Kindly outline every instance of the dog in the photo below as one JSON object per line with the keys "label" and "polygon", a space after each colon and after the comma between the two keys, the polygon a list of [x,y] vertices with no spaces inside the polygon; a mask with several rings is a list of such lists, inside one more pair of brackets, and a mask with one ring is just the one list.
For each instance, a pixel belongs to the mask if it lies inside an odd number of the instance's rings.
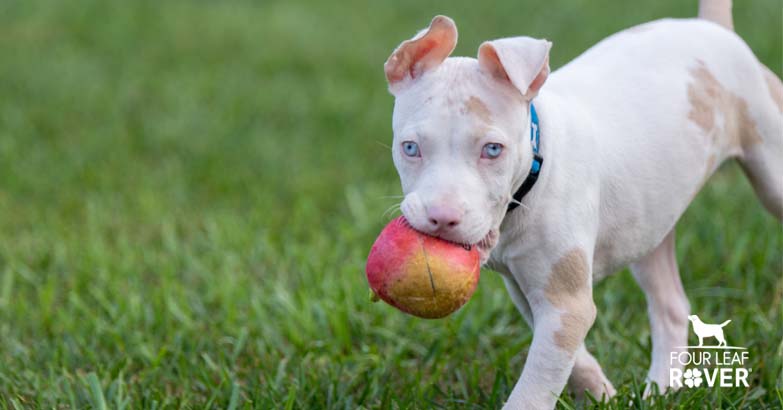
{"label": "dog", "polygon": [[732,321],[728,320],[720,324],[706,324],[696,315],[689,315],[687,319],[691,321],[694,333],[696,334],[699,340],[699,347],[703,347],[703,339],[709,337],[714,337],[719,341],[718,347],[727,346],[727,344],[723,330],[724,327]]}
{"label": "dog", "polygon": [[392,159],[399,174],[404,197],[399,210],[416,230],[454,242],[477,246],[483,263],[502,275],[511,298],[534,333],[525,366],[506,403],[507,409],[552,409],[566,384],[578,395],[588,391],[595,397],[610,397],[616,392],[594,357],[585,349],[584,340],[597,315],[592,295],[592,283],[629,264],[647,299],[651,326],[652,354],[648,382],[667,386],[670,353],[687,344],[689,304],[679,277],[674,244],[676,223],[704,183],[724,160],[738,159],[765,207],[778,219],[783,218],[783,85],[778,77],[760,63],[745,42],[732,29],[731,0],[701,0],[698,19],[662,19],[625,30],[608,37],[555,72],[550,73],[549,54],[552,42],[528,37],[504,38],[481,43],[476,58],[450,57],[459,37],[455,23],[448,17],[436,16],[428,27],[398,46],[383,66],[390,93],[394,96]]}

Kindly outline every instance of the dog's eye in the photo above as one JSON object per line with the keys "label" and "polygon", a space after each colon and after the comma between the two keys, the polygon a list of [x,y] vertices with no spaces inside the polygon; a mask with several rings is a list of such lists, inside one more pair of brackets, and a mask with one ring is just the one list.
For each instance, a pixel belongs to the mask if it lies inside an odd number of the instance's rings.
{"label": "dog's eye", "polygon": [[496,143],[488,143],[483,146],[482,151],[481,158],[495,159],[499,157],[503,149],[503,145]]}
{"label": "dog's eye", "polygon": [[402,143],[403,151],[407,156],[412,157],[420,157],[419,147],[417,143],[412,141],[405,141]]}

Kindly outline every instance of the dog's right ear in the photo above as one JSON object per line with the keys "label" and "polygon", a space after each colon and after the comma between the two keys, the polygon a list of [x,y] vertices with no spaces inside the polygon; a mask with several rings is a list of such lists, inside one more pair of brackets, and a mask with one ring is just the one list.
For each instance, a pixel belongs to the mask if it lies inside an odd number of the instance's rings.
{"label": "dog's right ear", "polygon": [[401,43],[384,64],[385,75],[389,85],[390,92],[394,94],[406,83],[439,66],[452,52],[456,46],[458,34],[454,21],[448,17],[440,15],[434,17],[429,27],[421,31],[411,39]]}

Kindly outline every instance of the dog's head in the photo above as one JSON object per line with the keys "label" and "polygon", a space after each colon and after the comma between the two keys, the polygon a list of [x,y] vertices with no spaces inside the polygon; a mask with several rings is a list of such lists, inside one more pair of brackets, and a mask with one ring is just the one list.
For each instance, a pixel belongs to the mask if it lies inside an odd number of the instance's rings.
{"label": "dog's head", "polygon": [[700,320],[698,316],[696,315],[688,315],[688,320],[692,322],[699,322]]}
{"label": "dog's head", "polygon": [[532,148],[529,137],[529,102],[538,92],[549,74],[548,58],[551,42],[525,37],[508,38],[486,42],[479,47],[478,58],[449,57],[457,43],[457,30],[453,20],[444,16],[436,16],[429,27],[403,43],[394,51],[385,64],[385,72],[390,91],[395,97],[393,120],[394,143],[392,149],[394,162],[400,176],[404,197],[401,212],[415,229],[454,242],[479,245],[484,263],[497,240],[499,228],[514,191],[526,177],[533,159]]}

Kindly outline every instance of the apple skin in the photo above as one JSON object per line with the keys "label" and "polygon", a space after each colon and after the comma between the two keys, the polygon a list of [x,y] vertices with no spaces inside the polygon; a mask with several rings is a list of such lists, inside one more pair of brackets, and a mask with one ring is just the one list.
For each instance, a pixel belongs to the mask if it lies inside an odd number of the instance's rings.
{"label": "apple skin", "polygon": [[371,249],[366,263],[366,275],[372,291],[382,300],[404,312],[418,317],[432,319],[445,317],[458,309],[468,301],[476,289],[480,274],[480,256],[475,246],[464,246],[421,233],[413,229],[402,216],[389,223],[380,234]]}

